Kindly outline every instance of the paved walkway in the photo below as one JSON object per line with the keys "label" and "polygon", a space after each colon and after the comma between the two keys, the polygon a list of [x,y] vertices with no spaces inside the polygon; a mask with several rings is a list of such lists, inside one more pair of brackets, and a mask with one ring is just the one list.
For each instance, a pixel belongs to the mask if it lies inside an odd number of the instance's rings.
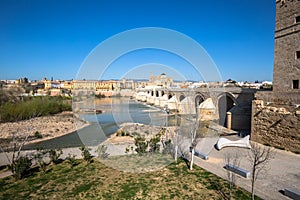
{"label": "paved walkway", "polygon": [[[275,153],[275,157],[271,160],[269,164],[269,168],[266,173],[262,173],[256,182],[255,189],[256,195],[264,199],[291,199],[281,194],[280,190],[287,188],[293,189],[300,192],[300,155],[285,151],[281,150],[274,149]],[[233,153],[238,152],[242,157],[240,167],[249,171],[251,169],[249,161],[247,157],[249,149],[240,148],[232,147],[228,147],[219,151],[214,149],[210,152],[208,160],[203,160],[200,158],[196,157],[195,164],[223,178],[227,178],[226,170],[223,168],[225,164],[224,158],[227,153]],[[251,191],[251,183],[250,179],[247,179],[237,175],[237,180],[236,184],[241,187],[245,188],[246,190]]]}

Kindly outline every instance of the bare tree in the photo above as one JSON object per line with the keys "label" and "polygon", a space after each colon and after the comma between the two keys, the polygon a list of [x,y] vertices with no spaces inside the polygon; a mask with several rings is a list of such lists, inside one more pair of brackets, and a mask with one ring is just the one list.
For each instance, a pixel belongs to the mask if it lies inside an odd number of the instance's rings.
{"label": "bare tree", "polygon": [[[191,155],[190,170],[194,169],[193,168],[194,158],[195,151],[195,148],[197,144],[196,140],[197,130],[199,125],[199,121],[197,116],[196,119],[192,119],[190,118],[189,120],[191,123],[189,127],[190,134],[191,138]],[[194,107],[190,105],[189,107],[192,108]]]}
{"label": "bare tree", "polygon": [[192,90],[188,90],[190,91],[186,94],[187,96],[185,101],[186,101],[183,106],[184,108],[184,114],[187,114],[187,118],[181,117],[185,122],[183,126],[181,124],[180,131],[180,135],[184,136],[190,139],[189,146],[189,152],[191,153],[190,158],[190,167],[189,165],[190,170],[193,170],[194,159],[194,155],[195,151],[197,130],[199,125],[199,121],[197,117],[193,117],[194,109],[195,109],[194,105],[189,97],[190,96],[192,96]]}
{"label": "bare tree", "polygon": [[[226,165],[233,165],[235,167],[239,167],[241,158],[237,151],[236,153],[226,153],[224,157],[225,166]],[[233,172],[229,170],[226,170],[228,183],[229,183],[229,200],[231,200],[232,196],[232,193],[233,187],[236,183],[236,174]]]}
{"label": "bare tree", "polygon": [[179,131],[177,127],[177,125],[174,131],[174,140],[175,138],[174,144],[175,142],[174,149],[174,158],[177,163],[178,155],[178,139],[179,141],[178,135],[178,131]]}
{"label": "bare tree", "polygon": [[175,119],[176,125],[175,123],[174,137],[173,137],[175,145],[174,146],[174,158],[177,163],[178,155],[178,148],[179,136],[178,131],[179,133],[178,122],[178,113],[179,111],[177,105],[177,100],[176,102],[175,106],[176,105],[175,115]]}
{"label": "bare tree", "polygon": [[198,125],[198,121],[197,119],[195,124],[194,126],[194,122],[190,130],[191,138],[191,157],[190,170],[194,169],[193,168],[194,158],[195,150],[196,142],[195,140],[196,136],[196,132]]}
{"label": "bare tree", "polygon": [[251,149],[248,154],[248,158],[251,163],[251,186],[252,200],[254,200],[254,197],[255,183],[258,177],[263,171],[268,169],[268,163],[269,163],[271,159],[273,159],[275,152],[269,147],[264,146],[257,143],[251,142]]}

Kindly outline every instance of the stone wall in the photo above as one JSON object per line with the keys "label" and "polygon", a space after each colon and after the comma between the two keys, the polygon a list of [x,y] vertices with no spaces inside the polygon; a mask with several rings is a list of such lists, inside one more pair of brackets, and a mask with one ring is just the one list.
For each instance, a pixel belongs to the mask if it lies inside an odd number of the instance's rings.
{"label": "stone wall", "polygon": [[263,100],[254,100],[252,103],[252,112],[251,135],[251,140],[264,144],[298,153],[300,153],[300,107],[298,108],[295,106],[288,106],[282,107],[281,105],[271,104],[267,105]]}
{"label": "stone wall", "polygon": [[266,102],[270,102],[280,105],[278,104],[286,105],[284,104],[291,105],[300,104],[300,94],[292,92],[283,92],[277,93],[270,91],[257,91],[255,94],[255,99],[259,100],[263,100],[266,104]]}

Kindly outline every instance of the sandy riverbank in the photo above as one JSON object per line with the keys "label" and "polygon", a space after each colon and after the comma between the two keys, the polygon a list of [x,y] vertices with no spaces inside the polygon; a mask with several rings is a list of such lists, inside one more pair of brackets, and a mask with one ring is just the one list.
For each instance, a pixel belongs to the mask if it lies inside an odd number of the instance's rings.
{"label": "sandy riverbank", "polygon": [[[146,141],[150,139],[161,131],[163,127],[156,126],[152,126],[138,123],[124,123],[120,125],[120,129],[115,133],[110,136],[104,143],[120,144],[124,143],[128,143],[133,144],[134,142],[134,137],[139,135],[145,137]],[[170,138],[173,136],[175,127],[168,127],[168,137]],[[162,139],[164,139],[166,135],[162,135]]]}
{"label": "sandy riverbank", "polygon": [[[11,145],[14,133],[18,138],[25,138],[28,134],[29,136],[26,144],[38,142],[51,139],[53,138],[62,136],[73,132],[89,125],[89,123],[78,118],[74,116],[72,112],[65,112],[54,115],[38,117],[34,118],[30,120],[25,120],[17,122],[0,123],[0,145],[5,148]],[[40,137],[35,136],[36,132],[39,132]]]}

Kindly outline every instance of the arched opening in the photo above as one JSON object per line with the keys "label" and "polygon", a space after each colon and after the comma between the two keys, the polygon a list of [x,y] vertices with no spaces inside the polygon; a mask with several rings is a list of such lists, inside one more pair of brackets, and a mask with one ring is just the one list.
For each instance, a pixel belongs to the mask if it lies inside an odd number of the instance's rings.
{"label": "arched opening", "polygon": [[198,115],[198,108],[200,104],[204,101],[204,98],[200,95],[196,95],[195,100],[195,107],[197,117]]}
{"label": "arched opening", "polygon": [[181,103],[181,101],[186,97],[184,95],[180,95],[179,99]]}
{"label": "arched opening", "polygon": [[159,97],[159,93],[160,92],[156,91],[156,97]]}
{"label": "arched opening", "polygon": [[229,94],[225,94],[221,96],[218,101],[218,105],[219,119],[219,124],[222,126],[226,126],[226,114],[229,110],[235,106],[235,104],[233,99],[234,98],[228,95]]}
{"label": "arched opening", "polygon": [[172,97],[172,95],[170,93],[168,96],[168,99],[171,99]]}
{"label": "arched opening", "polygon": [[151,92],[151,96],[154,96],[154,92],[152,90]]}
{"label": "arched opening", "polygon": [[161,96],[164,96],[165,93],[163,92],[165,91],[161,91]]}

